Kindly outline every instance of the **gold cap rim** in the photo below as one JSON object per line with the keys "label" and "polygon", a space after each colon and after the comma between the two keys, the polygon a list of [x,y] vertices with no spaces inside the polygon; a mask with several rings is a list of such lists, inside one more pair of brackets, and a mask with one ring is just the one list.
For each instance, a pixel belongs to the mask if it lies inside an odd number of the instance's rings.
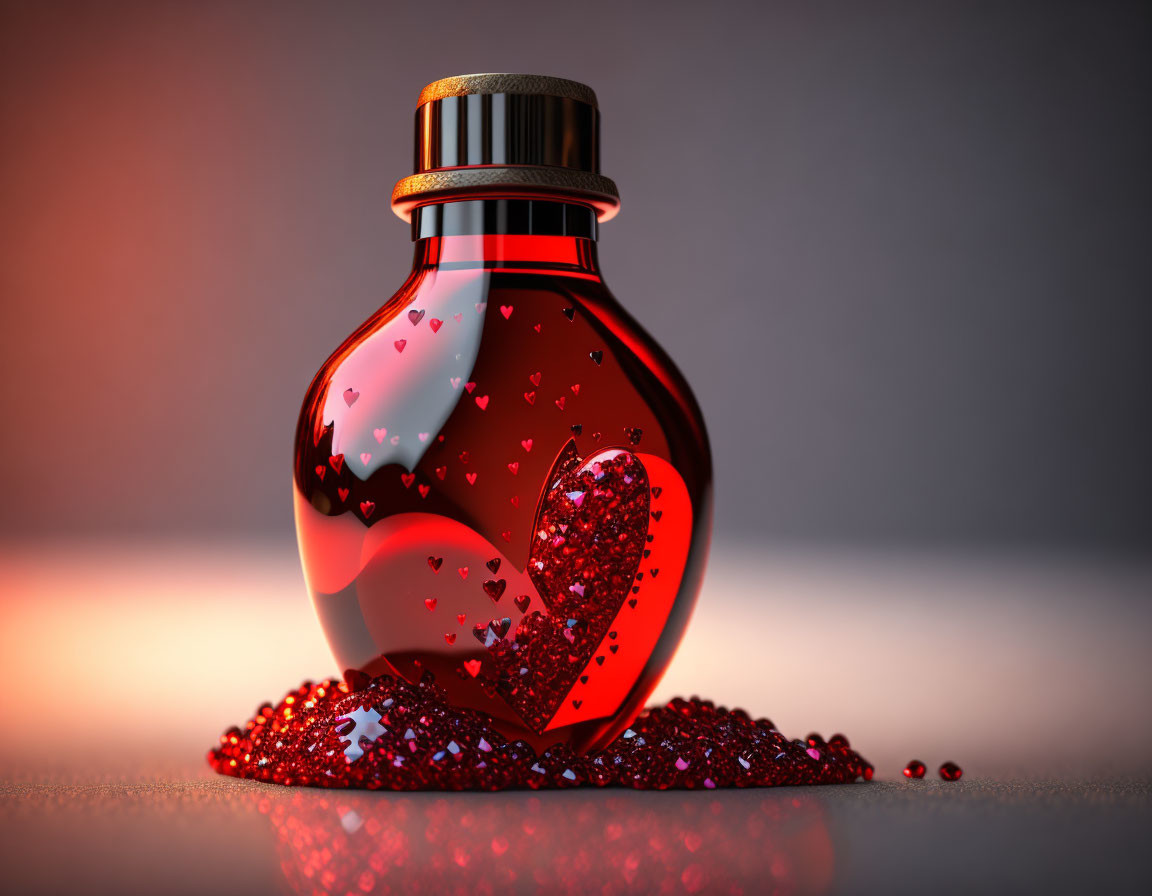
{"label": "gold cap rim", "polygon": [[536,166],[485,166],[481,167],[448,169],[414,174],[399,180],[392,193],[391,202],[394,213],[405,220],[410,220],[412,211],[416,206],[444,200],[453,196],[461,198],[510,197],[566,198],[595,208],[599,222],[610,220],[618,211],[620,202],[617,187],[611,179],[595,173],[576,169]]}
{"label": "gold cap rim", "polygon": [[552,76],[522,73],[477,73],[446,77],[432,82],[423,88],[418,99],[417,106],[449,97],[506,93],[521,95],[546,95],[570,99],[598,108],[597,96],[592,88],[580,82]]}

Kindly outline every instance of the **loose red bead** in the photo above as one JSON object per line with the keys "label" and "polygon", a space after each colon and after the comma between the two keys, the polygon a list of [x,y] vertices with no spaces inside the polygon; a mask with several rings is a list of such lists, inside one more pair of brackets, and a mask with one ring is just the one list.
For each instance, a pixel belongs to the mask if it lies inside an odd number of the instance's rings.
{"label": "loose red bead", "polygon": [[960,780],[963,774],[962,768],[952,762],[946,762],[940,766],[939,771],[940,776],[943,780],[950,781],[956,781]]}
{"label": "loose red bead", "polygon": [[924,777],[926,770],[924,763],[914,759],[909,762],[903,770],[904,776],[913,779],[920,779]]}

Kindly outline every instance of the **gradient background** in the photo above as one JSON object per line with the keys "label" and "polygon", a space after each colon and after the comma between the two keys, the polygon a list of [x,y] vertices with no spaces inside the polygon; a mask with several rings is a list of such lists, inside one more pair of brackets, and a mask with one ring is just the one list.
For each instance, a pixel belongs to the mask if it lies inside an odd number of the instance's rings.
{"label": "gradient background", "polygon": [[580,3],[567,8],[502,0],[480,4],[282,3],[8,3],[0,37],[0,259],[3,300],[0,400],[13,435],[4,441],[5,499],[0,525],[7,534],[251,532],[289,539],[292,526],[287,486],[292,436],[302,393],[326,354],[400,285],[410,264],[409,232],[387,206],[392,184],[411,169],[413,103],[422,84],[447,74],[494,70],[545,72],[591,83],[603,107],[603,171],[620,183],[624,212],[601,233],[601,262],[612,289],[678,361],[697,394],[714,438],[721,537],[1147,551],[1152,543],[1152,115],[1152,16],[1142,3]]}
{"label": "gradient background", "polygon": [[[602,229],[601,262],[611,289],[681,364],[712,431],[717,483],[715,548],[696,617],[657,697],[696,692],[770,716],[790,735],[843,729],[890,781],[908,758],[960,761],[976,781],[1041,776],[1080,780],[1152,774],[1152,142],[1152,6],[1146,3],[490,3],[4,3],[0,29],[0,462],[0,676],[30,685],[0,690],[0,779],[22,781],[206,781],[203,752],[220,730],[301,680],[334,671],[295,561],[289,485],[293,429],[306,385],[329,352],[400,285],[412,260],[408,231],[387,205],[393,183],[411,169],[414,99],[428,80],[473,71],[536,71],[588,82],[601,98],[604,172],[621,185],[622,214]],[[99,706],[78,751],[45,743],[44,707]],[[899,855],[946,865],[953,851],[902,849],[929,830],[915,814],[891,828]],[[883,869],[884,845],[856,852],[857,869]],[[996,866],[965,860],[959,876]]]}

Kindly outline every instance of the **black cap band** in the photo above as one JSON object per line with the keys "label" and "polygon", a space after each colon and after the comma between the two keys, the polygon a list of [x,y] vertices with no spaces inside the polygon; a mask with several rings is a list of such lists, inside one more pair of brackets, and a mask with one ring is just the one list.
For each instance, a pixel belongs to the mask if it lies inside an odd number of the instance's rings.
{"label": "black cap band", "polygon": [[577,82],[537,75],[485,74],[453,77],[434,82],[423,89],[416,115],[415,174],[401,180],[392,193],[393,211],[407,220],[416,206],[462,198],[536,198],[577,202],[593,208],[601,222],[613,216],[620,205],[615,183],[599,174],[599,113],[592,89]]}

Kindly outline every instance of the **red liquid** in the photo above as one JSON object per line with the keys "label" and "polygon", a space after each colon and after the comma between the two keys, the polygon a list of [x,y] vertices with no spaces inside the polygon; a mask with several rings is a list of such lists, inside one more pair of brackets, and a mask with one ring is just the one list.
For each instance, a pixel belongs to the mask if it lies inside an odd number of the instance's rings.
{"label": "red liquid", "polygon": [[489,716],[448,705],[443,691],[429,681],[414,686],[386,675],[375,679],[352,676],[356,689],[335,681],[303,685],[274,707],[265,704],[243,729],[229,729],[207,758],[218,773],[287,785],[398,790],[500,790],[510,788],[552,789],[586,785],[658,790],[843,783],[871,778],[871,767],[840,735],[813,747],[812,740],[788,740],[766,720],[753,720],[741,710],[729,711],[702,700],[679,700],[641,714],[618,739],[600,753],[581,757],[562,744],[539,753],[524,741],[510,741]]}
{"label": "red liquid", "polygon": [[298,538],[309,588],[340,669],[397,675],[413,682],[429,671],[454,705],[487,712],[510,738],[523,738],[537,749],[564,742],[580,753],[606,745],[643,706],[681,637],[699,586],[710,523],[710,460],[702,421],[685,383],[663,353],[619,307],[599,278],[592,241],[567,237],[486,235],[434,238],[418,242],[416,267],[408,282],[326,362],[308,392],[298,427],[294,481]]}

